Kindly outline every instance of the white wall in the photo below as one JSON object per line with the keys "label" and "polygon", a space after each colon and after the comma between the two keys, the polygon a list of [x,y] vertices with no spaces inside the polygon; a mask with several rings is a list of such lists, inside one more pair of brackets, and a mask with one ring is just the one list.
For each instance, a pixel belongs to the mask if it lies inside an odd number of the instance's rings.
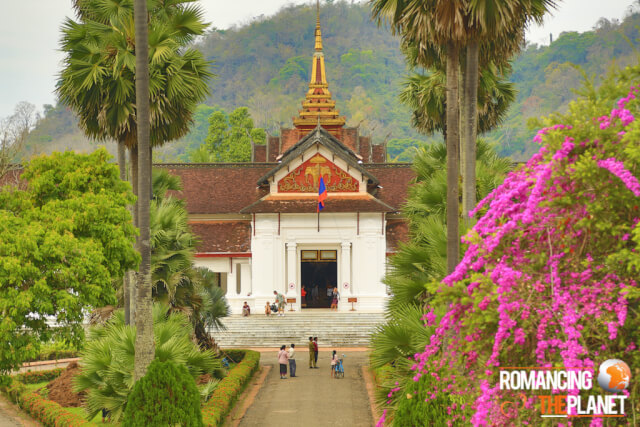
{"label": "white wall", "polygon": [[[347,302],[347,297],[351,296],[359,298],[355,308],[360,311],[383,311],[386,295],[386,287],[381,281],[385,271],[385,257],[386,245],[382,215],[378,213],[360,213],[360,234],[357,233],[357,213],[320,213],[320,232],[317,231],[317,214],[280,214],[280,232],[278,236],[278,214],[256,214],[255,234],[252,238],[252,279],[253,299],[256,307],[263,307],[266,301],[273,301],[273,289],[289,296],[293,293],[297,296],[296,310],[300,311],[300,251],[307,249],[325,249],[337,251],[338,279],[342,298],[338,308],[342,311],[347,311],[352,307]],[[291,252],[287,250],[287,243],[295,243],[294,267],[295,277],[289,277],[292,273],[288,265]],[[346,260],[343,256],[343,250],[351,252],[349,259],[351,265],[345,267]],[[347,290],[343,285],[346,278],[350,278]],[[293,292],[288,287],[289,282],[296,286]],[[345,271],[350,266],[350,271]]]}

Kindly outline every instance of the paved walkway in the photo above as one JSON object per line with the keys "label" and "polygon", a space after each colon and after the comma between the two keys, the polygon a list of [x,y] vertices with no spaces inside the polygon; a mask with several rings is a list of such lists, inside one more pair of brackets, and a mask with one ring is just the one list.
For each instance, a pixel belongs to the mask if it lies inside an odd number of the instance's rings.
{"label": "paved walkway", "polygon": [[17,406],[10,402],[4,395],[0,394],[0,427],[36,427],[41,425],[26,414],[20,411]]}
{"label": "paved walkway", "polygon": [[330,379],[330,364],[331,352],[320,350],[318,362],[319,369],[308,369],[308,352],[302,351],[296,356],[298,368],[295,378],[280,379],[276,352],[262,352],[260,364],[273,366],[252,404],[240,422],[241,427],[274,425],[292,427],[300,426],[309,427],[328,427],[332,426],[369,427],[375,424],[372,419],[366,386],[362,376],[362,366],[367,364],[367,352],[363,351],[353,352],[339,351],[338,355],[347,354],[344,359],[345,375],[343,379]]}

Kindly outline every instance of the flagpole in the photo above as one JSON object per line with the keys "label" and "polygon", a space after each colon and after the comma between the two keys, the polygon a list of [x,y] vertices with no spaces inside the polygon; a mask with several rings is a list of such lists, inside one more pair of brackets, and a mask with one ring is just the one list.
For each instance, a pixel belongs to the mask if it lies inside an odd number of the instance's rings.
{"label": "flagpole", "polygon": [[319,220],[320,212],[318,208],[317,215],[317,230],[319,233]]}

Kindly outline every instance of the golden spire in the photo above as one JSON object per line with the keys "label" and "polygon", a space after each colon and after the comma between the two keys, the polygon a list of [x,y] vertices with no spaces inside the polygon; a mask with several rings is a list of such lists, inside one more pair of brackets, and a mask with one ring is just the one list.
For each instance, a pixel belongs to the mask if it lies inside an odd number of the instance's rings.
{"label": "golden spire", "polygon": [[315,51],[318,52],[322,52],[322,40],[321,36],[320,17],[319,4],[319,0],[317,0],[317,19],[315,33]]}
{"label": "golden spire", "polygon": [[310,130],[316,127],[318,122],[324,127],[338,128],[343,126],[346,121],[344,117],[340,117],[338,112],[335,108],[335,102],[331,98],[331,94],[328,88],[325,67],[321,33],[320,18],[319,0],[317,0],[317,16],[315,32],[315,50],[312,61],[312,67],[309,88],[305,98],[302,104],[303,108],[298,117],[293,119],[294,126],[301,129]]}

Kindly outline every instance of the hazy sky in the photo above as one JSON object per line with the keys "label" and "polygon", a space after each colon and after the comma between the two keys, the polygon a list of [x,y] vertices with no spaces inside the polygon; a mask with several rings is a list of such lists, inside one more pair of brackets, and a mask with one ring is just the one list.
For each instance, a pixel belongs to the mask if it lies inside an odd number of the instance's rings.
{"label": "hazy sky", "polygon": [[[53,104],[55,100],[53,93],[62,55],[58,50],[59,28],[65,16],[72,16],[71,0],[2,0],[2,14],[0,14],[0,118],[11,114],[16,104],[22,100],[34,103],[40,110],[45,103]],[[633,0],[558,0],[559,7],[552,16],[547,18],[543,27],[530,28],[526,39],[539,44],[548,44],[550,32],[556,39],[561,31],[589,31],[600,17],[621,19]],[[284,5],[308,3],[308,0],[200,0],[206,12],[206,19],[218,28],[226,28],[235,24],[241,24],[261,15],[271,15]]]}

